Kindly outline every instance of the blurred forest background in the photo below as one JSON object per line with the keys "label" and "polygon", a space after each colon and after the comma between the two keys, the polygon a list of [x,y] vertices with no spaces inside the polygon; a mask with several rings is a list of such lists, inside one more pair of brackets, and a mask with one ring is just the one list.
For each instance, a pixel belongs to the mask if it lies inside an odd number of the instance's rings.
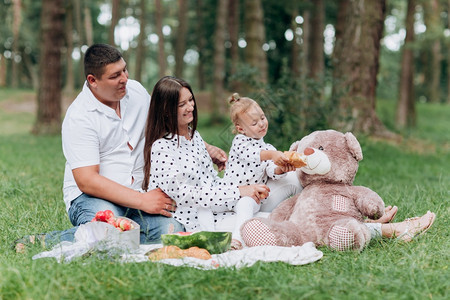
{"label": "blurred forest background", "polygon": [[[223,122],[227,117],[227,98],[233,91],[252,97],[259,102],[268,115],[271,124],[270,135],[275,139],[281,139],[324,128],[332,128],[386,137],[394,137],[403,130],[416,125],[416,102],[450,104],[450,0],[182,0],[0,0],[0,88],[35,89],[37,103],[36,120],[33,130],[35,134],[60,133],[61,116],[64,112],[63,97],[73,100],[84,81],[82,58],[88,46],[94,43],[108,43],[116,46],[123,52],[129,68],[130,78],[138,80],[151,92],[153,86],[162,75],[174,75],[190,82],[198,99],[199,109],[208,110],[213,123]],[[395,130],[387,129],[375,112],[377,98],[396,102]]]}

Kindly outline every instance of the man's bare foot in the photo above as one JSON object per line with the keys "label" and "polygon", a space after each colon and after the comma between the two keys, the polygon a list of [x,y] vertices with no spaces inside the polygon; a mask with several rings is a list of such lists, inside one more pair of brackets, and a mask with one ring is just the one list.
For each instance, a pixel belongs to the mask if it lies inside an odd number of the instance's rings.
{"label": "man's bare foot", "polygon": [[387,206],[385,209],[385,213],[383,216],[376,220],[366,219],[365,222],[370,223],[387,223],[391,222],[394,218],[398,210],[398,208],[397,206],[391,207],[393,206]]}
{"label": "man's bare foot", "polygon": [[411,218],[399,223],[386,224],[382,225],[387,229],[384,231],[382,227],[383,236],[390,237],[396,237],[400,240],[406,242],[410,241],[419,235],[423,234],[430,228],[434,221],[436,216],[433,212],[428,211],[426,214],[420,217]]}

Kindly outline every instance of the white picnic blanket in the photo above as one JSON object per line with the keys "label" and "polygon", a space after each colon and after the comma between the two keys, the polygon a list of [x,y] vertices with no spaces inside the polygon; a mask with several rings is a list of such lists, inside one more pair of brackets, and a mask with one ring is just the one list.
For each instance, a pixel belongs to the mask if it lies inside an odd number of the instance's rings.
{"label": "white picnic blanket", "polygon": [[[164,259],[157,262],[177,266],[187,266],[202,269],[215,269],[221,267],[233,267],[238,268],[245,267],[249,267],[259,261],[266,262],[283,262],[294,265],[302,265],[314,262],[322,258],[323,254],[321,251],[317,250],[312,242],[308,242],[301,246],[288,247],[272,246],[261,246],[245,248],[241,250],[228,251],[221,254],[213,254],[212,259],[206,260],[191,257],[187,257],[179,259]],[[147,262],[151,260],[144,254],[151,250],[162,247],[160,243],[159,245],[141,245],[138,253],[125,255],[122,257],[124,262]]]}
{"label": "white picnic blanket", "polygon": [[[42,252],[33,256],[33,259],[54,257],[59,262],[68,262],[89,252],[99,251],[108,253],[112,256],[117,257],[123,262],[151,262],[145,254],[152,250],[164,246],[161,244],[145,245],[133,242],[138,239],[138,235],[134,237],[133,232],[125,233],[120,233],[114,227],[111,231],[111,225],[101,222],[92,222],[80,226],[76,233],[74,242],[62,242],[54,246],[51,250]],[[224,253],[212,255],[212,259],[206,260],[191,257],[187,257],[179,259],[165,259],[157,262],[177,266],[188,266],[203,269],[213,269],[221,267],[233,267],[238,268],[247,266],[248,267],[259,261],[266,262],[283,262],[294,265],[302,265],[314,262],[322,258],[323,254],[321,251],[317,250],[312,242],[308,242],[301,246],[290,247],[270,246],[262,246],[246,248],[240,250],[228,251]]]}

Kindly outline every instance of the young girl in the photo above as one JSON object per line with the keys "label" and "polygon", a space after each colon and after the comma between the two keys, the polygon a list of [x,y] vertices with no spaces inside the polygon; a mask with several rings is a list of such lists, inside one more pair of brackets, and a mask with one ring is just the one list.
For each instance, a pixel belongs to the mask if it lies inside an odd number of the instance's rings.
{"label": "young girl", "polygon": [[[276,203],[271,205],[273,209],[277,204],[291,196],[300,192],[302,188],[295,173],[286,173],[295,170],[295,167],[288,163],[288,158],[280,151],[271,145],[264,142],[264,138],[267,133],[268,127],[268,121],[263,111],[256,101],[247,97],[241,97],[236,93],[230,97],[229,101],[231,105],[230,110],[230,116],[234,126],[233,133],[238,133],[233,140],[229,155],[229,158],[223,179],[229,184],[247,185],[252,184],[267,184],[270,178],[272,185],[270,194],[276,196],[269,199],[272,202]],[[239,201],[235,208],[237,216],[235,229],[233,233],[235,240],[235,247],[240,248],[238,243],[242,243],[240,236],[240,228],[242,224],[260,210],[261,204],[247,198]],[[286,185],[286,181],[291,182],[291,185]],[[285,177],[289,174],[288,178]]]}
{"label": "young girl", "polygon": [[204,142],[200,135],[196,130],[197,122],[197,110],[195,98],[191,88],[188,83],[178,78],[166,76],[159,80],[153,91],[147,121],[145,137],[144,158],[145,160],[143,190],[159,188],[175,201],[177,206],[173,214],[174,218],[184,225],[187,231],[203,229],[198,218],[198,211],[204,208],[214,212],[213,219],[215,223],[222,221],[225,217],[233,214],[234,207],[241,197],[248,197],[256,202],[267,197],[269,190],[267,186],[262,184],[240,185],[230,185],[221,180],[214,168]]}

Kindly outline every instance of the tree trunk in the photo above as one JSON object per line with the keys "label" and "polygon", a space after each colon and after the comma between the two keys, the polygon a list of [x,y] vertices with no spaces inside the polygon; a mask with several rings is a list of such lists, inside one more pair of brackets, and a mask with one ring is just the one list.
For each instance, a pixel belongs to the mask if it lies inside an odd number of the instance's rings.
{"label": "tree trunk", "polygon": [[[300,68],[300,75],[302,82],[306,83],[305,79],[309,76],[309,71],[308,64],[310,48],[311,22],[310,23],[311,17],[311,13],[309,9],[306,9],[303,13],[302,35],[302,39],[303,43],[301,45]],[[306,91],[307,85],[302,83],[305,91]]]}
{"label": "tree trunk", "polygon": [[311,26],[314,30],[314,34],[310,34],[311,42],[311,50],[309,54],[309,68],[311,77],[316,79],[322,77],[324,72],[324,27],[325,11],[324,0],[315,0],[312,10]]}
{"label": "tree trunk", "polygon": [[[450,104],[450,52],[448,49],[447,52],[447,103]],[[450,31],[450,0],[448,0],[447,11],[447,20],[448,22],[447,27]]]}
{"label": "tree trunk", "polygon": [[138,43],[136,51],[135,77],[136,80],[140,82],[142,81],[142,72],[145,62],[145,57],[146,47],[145,43],[147,38],[146,31],[146,4],[147,0],[141,0],[140,3],[140,31],[138,38]]}
{"label": "tree trunk", "polygon": [[440,22],[440,13],[439,0],[429,0],[424,2],[424,16],[425,24],[427,29],[426,34],[431,44],[430,49],[431,52],[429,56],[430,60],[428,65],[429,71],[426,73],[430,75],[426,77],[426,84],[428,88],[428,101],[436,103],[440,101],[440,87],[441,65],[441,60],[442,60],[440,39],[442,32],[442,28]]}
{"label": "tree trunk", "polygon": [[265,33],[265,29],[263,20],[264,16],[261,0],[245,0],[245,30],[247,45],[244,52],[246,61],[247,64],[258,69],[260,75],[259,80],[263,83],[267,83],[268,78],[267,61],[267,56],[262,47],[266,40]]}
{"label": "tree trunk", "polygon": [[6,68],[7,70],[6,62],[6,58],[2,55],[4,54],[0,53],[0,87],[5,87],[6,85]]}
{"label": "tree trunk", "polygon": [[21,0],[12,0],[13,6],[13,16],[12,33],[13,37],[12,50],[12,57],[11,64],[12,62],[11,79],[11,86],[16,89],[19,85],[19,65],[20,59],[19,42],[20,28],[22,20],[22,7]]}
{"label": "tree trunk", "polygon": [[161,0],[155,0],[155,20],[156,32],[158,36],[158,55],[159,73],[159,77],[162,77],[166,75],[167,66],[167,62],[164,47],[165,42],[164,41],[164,36],[162,31],[162,27],[163,9],[161,4]]}
{"label": "tree trunk", "polygon": [[414,21],[415,7],[416,5],[415,0],[408,0],[406,20],[406,33],[405,42],[403,48],[403,52],[401,66],[400,84],[398,106],[397,104],[396,123],[397,127],[401,129],[415,126],[416,122],[415,107],[413,78],[414,72],[414,58],[413,51],[411,47],[414,41]]}
{"label": "tree trunk", "polygon": [[336,24],[335,29],[335,43],[332,55],[332,60],[334,65],[338,64],[342,54],[340,50],[345,51],[339,44],[343,39],[348,17],[349,16],[350,0],[339,0],[338,4],[338,8]]}
{"label": "tree trunk", "polygon": [[32,132],[35,134],[59,134],[61,123],[61,74],[61,51],[64,41],[64,4],[63,0],[42,0],[41,23],[41,33],[40,56],[39,69],[40,67],[40,83],[38,93],[37,119]]}
{"label": "tree trunk", "polygon": [[108,43],[111,45],[115,45],[115,38],[114,34],[115,32],[115,28],[119,21],[120,17],[120,1],[118,0],[112,0],[112,12],[111,22],[109,30],[108,39]]}
{"label": "tree trunk", "polygon": [[84,28],[86,35],[86,42],[88,46],[92,45],[93,43],[93,29],[91,13],[89,8],[88,7],[84,7]]}
{"label": "tree trunk", "polygon": [[75,21],[76,25],[76,29],[78,34],[78,38],[77,43],[80,48],[85,44],[85,36],[83,28],[82,14],[83,0],[74,0]]}
{"label": "tree trunk", "polygon": [[203,9],[204,5],[202,0],[198,0],[196,5],[197,25],[196,29],[197,39],[197,46],[199,57],[197,67],[197,71],[198,85],[200,90],[204,90],[206,87],[205,69],[204,60],[204,54],[206,43],[206,41],[203,26],[204,28],[204,18]]}
{"label": "tree trunk", "polygon": [[220,103],[224,103],[224,90],[225,68],[225,45],[224,47],[227,32],[226,25],[226,20],[228,13],[228,5],[227,0],[219,0],[217,8],[215,33],[214,40],[214,80],[212,100],[212,111],[213,119],[217,119],[221,114],[225,113],[224,109],[224,105]]}
{"label": "tree trunk", "polygon": [[[83,61],[84,55],[83,57],[83,52],[81,51],[82,47],[86,43],[85,38],[85,34],[83,28],[82,14],[83,0],[73,0],[74,6],[75,27],[77,32],[77,38],[75,41],[74,45],[78,47],[80,51],[81,57],[80,61]],[[77,86],[81,85],[81,82],[83,78],[85,78],[84,74],[84,70],[82,67],[78,68],[78,76],[75,77],[75,82]]]}
{"label": "tree trunk", "polygon": [[290,67],[292,75],[296,78],[300,78],[300,69],[299,65],[300,53],[299,38],[300,38],[297,33],[298,25],[295,20],[298,15],[298,10],[296,7],[292,12],[291,29],[293,32],[293,38],[291,48],[291,65]]}
{"label": "tree trunk", "polygon": [[379,63],[380,41],[382,37],[385,11],[385,0],[350,0],[349,5],[349,12],[345,28],[341,39],[336,41],[336,51],[340,54],[336,61],[333,77],[334,83],[333,100],[336,101],[337,112],[331,121],[333,126],[343,131],[352,131],[389,137],[393,137],[391,133],[387,130],[376,115],[375,106],[375,95]]}
{"label": "tree trunk", "polygon": [[[230,51],[230,58],[231,62],[230,71],[230,76],[236,75],[240,59],[239,58],[239,50],[238,43],[239,37],[240,17],[239,19],[240,5],[239,0],[230,0],[229,3],[228,22],[229,36],[229,40],[231,44]],[[240,91],[239,81],[232,78],[229,86],[232,92]]]}
{"label": "tree trunk", "polygon": [[188,23],[187,25],[187,19],[188,1],[184,0],[179,0],[178,10],[178,19],[179,23],[177,31],[175,49],[175,76],[181,78],[183,77],[184,63],[184,57],[186,49],[186,35]]}
{"label": "tree trunk", "polygon": [[66,3],[66,12],[65,29],[66,51],[66,80],[65,84],[64,91],[67,95],[73,95],[75,88],[74,71],[73,64],[72,53],[74,49],[73,32],[74,27],[73,20],[74,10],[73,5],[71,0]]}

